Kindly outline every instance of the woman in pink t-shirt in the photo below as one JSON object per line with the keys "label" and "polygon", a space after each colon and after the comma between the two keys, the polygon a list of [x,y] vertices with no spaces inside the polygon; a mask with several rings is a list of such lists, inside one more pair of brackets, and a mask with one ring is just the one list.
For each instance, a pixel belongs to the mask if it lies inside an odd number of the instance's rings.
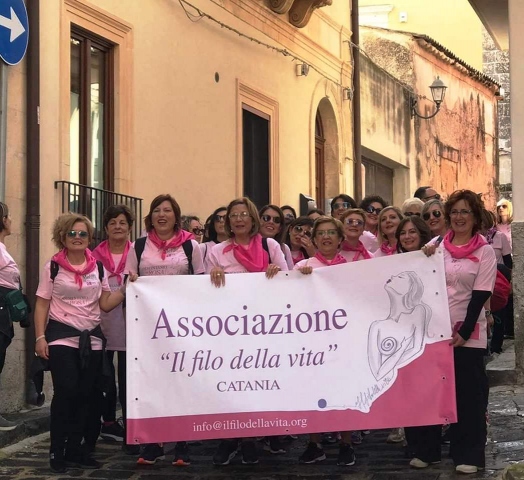
{"label": "woman in pink t-shirt", "polygon": [[512,245],[511,228],[511,224],[513,220],[513,216],[512,205],[511,201],[504,198],[499,200],[497,204],[497,230],[504,234],[507,238],[511,246]]}
{"label": "woman in pink t-shirt", "polygon": [[[287,271],[288,267],[283,253],[280,244],[272,238],[263,239],[259,232],[260,228],[260,220],[255,204],[245,196],[234,200],[228,205],[226,215],[225,230],[230,239],[213,247],[209,255],[210,277],[212,284],[217,287],[223,287],[226,283],[226,274],[265,272],[268,279],[273,278],[280,270]],[[230,461],[236,454],[238,450],[238,440],[222,440],[213,458],[213,464],[218,465],[228,465]],[[241,443],[242,464],[258,464],[258,455],[255,443],[252,438],[244,438]]]}
{"label": "woman in pink t-shirt", "polygon": [[[127,445],[125,439],[125,430],[116,419],[116,405],[117,393],[116,378],[118,378],[118,396],[122,410],[124,426],[127,418],[126,411],[126,327],[123,304],[108,312],[101,312],[101,325],[103,333],[107,340],[106,351],[111,371],[111,375],[103,401],[102,415],[103,423],[100,432],[100,436],[105,439],[123,442],[123,449],[127,454],[134,455],[140,453],[139,445]],[[112,205],[104,212],[103,223],[107,238],[93,250],[93,256],[103,263],[104,267],[108,273],[108,282],[112,292],[121,288],[124,283],[124,272],[127,256],[131,246],[129,237],[134,221],[134,215],[126,205]],[[114,366],[114,357],[116,353],[118,365],[116,374]]]}
{"label": "woman in pink t-shirt", "polygon": [[[455,378],[458,422],[450,426],[450,453],[456,466],[456,471],[462,473],[474,473],[485,467],[486,417],[488,398],[488,382],[484,365],[484,353],[487,346],[487,317],[492,314],[483,307],[491,296],[495,284],[497,265],[494,251],[481,234],[483,202],[477,194],[469,190],[458,190],[451,195],[445,205],[445,218],[451,229],[442,240],[446,277],[448,300],[453,331],[451,343],[454,349]],[[427,246],[423,249],[430,253],[434,247]]]}
{"label": "woman in pink t-shirt", "polygon": [[227,240],[228,238],[224,228],[227,208],[224,206],[216,209],[208,218],[205,223],[204,228],[205,232],[202,241],[199,245],[202,255],[205,270],[208,271],[207,265],[208,259],[208,254],[211,250],[213,246]]}
{"label": "woman in pink t-shirt", "polygon": [[[136,240],[130,248],[126,263],[125,272],[129,274],[131,282],[141,276],[204,274],[204,269],[201,250],[192,233],[184,231],[181,227],[181,208],[174,198],[168,194],[162,194],[154,198],[150,205],[149,213],[144,220],[147,236]],[[144,446],[137,463],[141,465],[153,465],[157,461],[165,458],[163,444],[151,443]],[[176,466],[190,465],[189,450],[187,442],[177,442],[174,453],[175,457],[172,464]]]}
{"label": "woman in pink t-shirt", "polygon": [[404,218],[399,208],[392,206],[388,206],[381,211],[379,215],[378,233],[377,238],[381,244],[374,254],[374,258],[392,255],[397,253],[397,240],[395,236],[396,230],[400,222]]}
{"label": "woman in pink t-shirt", "polygon": [[373,258],[373,254],[366,248],[362,240],[362,235],[364,231],[366,219],[366,213],[361,209],[349,209],[340,217],[344,227],[345,238],[342,243],[340,253],[349,262],[350,262]]}
{"label": "woman in pink t-shirt", "polygon": [[294,265],[302,260],[314,256],[316,249],[311,239],[311,232],[313,227],[314,221],[306,216],[301,216],[290,223],[287,229],[285,242],[290,249]]}
{"label": "woman in pink t-shirt", "polygon": [[103,266],[98,264],[88,247],[93,237],[93,227],[89,219],[77,214],[64,214],[56,220],[53,229],[53,241],[60,250],[44,267],[40,276],[34,317],[36,342],[35,349],[36,355],[47,361],[52,378],[54,394],[51,406],[50,434],[51,438],[50,455],[50,466],[54,473],[64,473],[67,467],[99,468],[101,464],[91,457],[91,445],[81,445],[89,424],[100,422],[100,402],[101,394],[98,388],[103,372],[105,338],[100,327],[100,310],[108,312],[122,303],[124,296],[123,288],[111,293],[108,281],[108,275]]}
{"label": "woman in pink t-shirt", "polygon": [[[342,243],[345,238],[344,227],[341,221],[332,217],[324,216],[318,218],[314,224],[312,238],[317,250],[314,256],[308,259],[304,259],[295,265],[294,269],[299,271],[304,274],[311,274],[314,269],[319,268],[347,263],[349,261],[339,253]],[[325,460],[326,456],[321,444],[322,433],[311,433],[309,436],[309,442],[305,450],[299,458],[299,462],[305,464],[312,464]],[[343,466],[351,466],[355,464],[355,456],[351,441],[351,431],[341,432],[341,440],[337,464]],[[343,214],[340,218],[344,218]]]}
{"label": "woman in pink t-shirt", "polygon": [[266,205],[260,209],[259,213],[260,219],[260,234],[265,238],[272,238],[279,243],[284,255],[289,269],[291,270],[294,265],[293,258],[289,247],[285,242],[286,230],[284,220],[284,215],[280,207],[273,205]]}

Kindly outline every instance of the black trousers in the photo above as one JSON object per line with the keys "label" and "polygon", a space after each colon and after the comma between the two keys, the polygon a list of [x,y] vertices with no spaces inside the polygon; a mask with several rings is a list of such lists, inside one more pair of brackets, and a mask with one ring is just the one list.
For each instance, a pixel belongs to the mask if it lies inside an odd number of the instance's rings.
{"label": "black trousers", "polygon": [[11,342],[11,339],[6,335],[1,332],[0,333],[0,373],[1,373],[5,364],[6,354],[7,349]]}
{"label": "black trousers", "polygon": [[[105,422],[116,421],[116,403],[117,395],[121,405],[124,421],[126,418],[126,351],[115,351],[107,350],[106,353],[109,361],[111,372],[111,378],[108,383],[103,404],[102,417]],[[114,360],[115,352],[117,356],[117,368],[115,373]],[[116,379],[118,379],[118,396],[117,394],[117,390]]]}
{"label": "black trousers", "polygon": [[419,459],[427,463],[439,462],[441,459],[441,439],[442,425],[430,425],[432,426],[406,427],[404,429],[410,452],[413,452],[414,457]]}
{"label": "black trousers", "polygon": [[497,312],[493,312],[493,316],[494,322],[492,330],[492,335],[490,343],[490,351],[494,353],[501,353],[504,339],[505,317],[507,313],[507,306]]}
{"label": "black trousers", "polygon": [[486,415],[487,411],[489,390],[488,381],[484,365],[484,349],[460,347],[454,349],[454,357],[458,422],[450,426],[450,455],[456,465],[465,464],[485,468],[485,445],[487,434]]}
{"label": "black trousers", "polygon": [[51,405],[51,414],[50,431],[51,441],[50,452],[63,452],[65,448],[67,452],[76,453],[80,451],[83,437],[87,425],[96,421],[100,425],[100,392],[98,386],[102,371],[102,351],[91,351],[89,363],[83,371],[80,367],[80,361],[78,349],[65,346],[49,346],[49,366],[52,378],[54,393]]}

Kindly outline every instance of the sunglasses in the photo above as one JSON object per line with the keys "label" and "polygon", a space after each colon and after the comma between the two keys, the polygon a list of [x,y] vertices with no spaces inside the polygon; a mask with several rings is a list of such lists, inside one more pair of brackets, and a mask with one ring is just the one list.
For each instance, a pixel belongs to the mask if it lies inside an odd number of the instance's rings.
{"label": "sunglasses", "polygon": [[327,230],[317,230],[315,234],[317,237],[330,236],[336,236],[338,235],[338,231],[335,229],[329,229]]}
{"label": "sunglasses", "polygon": [[202,228],[193,228],[192,231],[193,234],[199,236],[204,234],[205,230]]}
{"label": "sunglasses", "polygon": [[362,226],[364,225],[364,221],[357,219],[348,219],[345,223],[350,226]]}
{"label": "sunglasses", "polygon": [[377,215],[384,209],[382,208],[376,208],[370,205],[366,209],[367,212],[373,214],[373,213]]}
{"label": "sunglasses", "polygon": [[295,219],[295,216],[291,213],[287,213],[284,215],[285,219],[290,220],[291,220],[291,221]]}
{"label": "sunglasses", "polygon": [[82,239],[84,239],[88,238],[89,235],[88,232],[84,231],[80,231],[70,230],[72,231],[68,231],[66,235],[70,238],[76,238],[77,236]]}
{"label": "sunglasses", "polygon": [[426,202],[433,199],[440,200],[441,198],[440,194],[436,194],[434,195],[425,197],[422,199],[425,203]]}
{"label": "sunglasses", "polygon": [[273,221],[273,223],[278,224],[282,223],[281,222],[281,218],[278,216],[272,217],[272,216],[265,214],[267,215],[263,215],[260,217],[262,221],[267,223],[268,222]]}
{"label": "sunglasses", "polygon": [[411,212],[409,211],[404,213],[405,216],[419,216],[420,218],[421,214],[420,212]]}
{"label": "sunglasses", "polygon": [[222,215],[216,214],[214,217],[214,221],[219,222],[225,222],[226,216],[227,215]]}
{"label": "sunglasses", "polygon": [[427,212],[423,214],[423,219],[427,222],[430,218],[432,214],[434,218],[439,218],[442,216],[442,212],[439,210],[435,210],[431,212]]}
{"label": "sunglasses", "polygon": [[348,209],[350,206],[349,202],[338,202],[334,204],[333,205],[333,210],[344,209]]}
{"label": "sunglasses", "polygon": [[498,208],[507,209],[508,207],[508,205],[504,204],[500,205],[496,208]]}
{"label": "sunglasses", "polygon": [[312,234],[310,230],[307,230],[301,226],[298,225],[293,227],[293,230],[295,233],[304,235],[311,238]]}

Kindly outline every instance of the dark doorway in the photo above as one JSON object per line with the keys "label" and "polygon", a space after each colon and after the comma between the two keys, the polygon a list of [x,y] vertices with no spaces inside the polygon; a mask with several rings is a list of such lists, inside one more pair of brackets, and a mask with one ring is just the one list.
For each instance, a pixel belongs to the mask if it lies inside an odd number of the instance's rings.
{"label": "dark doorway", "polygon": [[374,194],[379,195],[387,201],[392,203],[393,199],[393,170],[378,163],[374,162],[366,157],[362,157],[362,163],[365,168],[365,195],[370,195]]}
{"label": "dark doorway", "polygon": [[319,112],[317,111],[315,122],[315,194],[317,206],[320,208],[324,208],[325,194],[325,175],[324,152],[324,147],[325,141],[322,120]]}
{"label": "dark doorway", "polygon": [[258,208],[270,203],[270,185],[269,181],[270,149],[270,117],[250,107],[243,105],[243,189],[244,195],[250,198]]}

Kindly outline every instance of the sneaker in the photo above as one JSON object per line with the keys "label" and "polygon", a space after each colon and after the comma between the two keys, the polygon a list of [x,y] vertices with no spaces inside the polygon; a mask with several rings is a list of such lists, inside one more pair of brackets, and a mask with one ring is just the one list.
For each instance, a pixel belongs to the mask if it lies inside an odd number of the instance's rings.
{"label": "sneaker", "polygon": [[345,443],[341,443],[340,447],[337,461],[337,465],[342,466],[350,466],[355,465],[356,461],[354,450],[351,445]]}
{"label": "sneaker", "polygon": [[64,459],[63,454],[57,453],[50,453],[49,459],[50,469],[55,473],[64,473],[67,471],[66,464]]}
{"label": "sneaker", "polygon": [[334,433],[330,432],[328,433],[324,433],[322,437],[322,444],[333,444],[338,442],[336,441],[340,440],[337,438],[338,436],[336,432]]}
{"label": "sneaker", "polygon": [[157,460],[164,460],[165,456],[163,447],[156,443],[152,444],[146,444],[144,448],[142,453],[137,461],[137,464],[144,465],[151,465],[155,464]]}
{"label": "sneaker", "polygon": [[386,442],[389,443],[400,443],[405,441],[404,429],[402,428],[394,428],[396,429],[392,429],[387,438]]}
{"label": "sneaker", "polygon": [[64,457],[65,461],[65,465],[70,468],[96,469],[102,468],[102,464],[96,460],[88,454],[78,452],[80,453],[71,454],[66,451],[66,453]]}
{"label": "sneaker", "polygon": [[140,453],[140,445],[134,444],[129,444],[123,443],[121,448],[125,455],[131,455],[129,456],[139,455]]}
{"label": "sneaker", "polygon": [[189,447],[187,442],[177,442],[175,446],[174,457],[174,461],[173,459],[172,465],[177,466],[186,466],[190,465],[189,451]]}
{"label": "sneaker", "polygon": [[320,448],[318,444],[314,442],[309,442],[306,449],[299,458],[299,463],[306,464],[311,464],[325,460],[326,456],[322,448]]}
{"label": "sneaker", "polygon": [[352,431],[351,434],[351,443],[356,445],[360,445],[361,444],[363,440],[363,436],[361,431]]}
{"label": "sneaker", "polygon": [[361,432],[363,436],[369,435],[372,432],[369,430],[362,430]]}
{"label": "sneaker", "polygon": [[241,444],[242,463],[247,465],[256,464],[259,462],[257,450],[255,442],[251,441],[243,441]]}
{"label": "sneaker", "polygon": [[104,440],[108,441],[119,442],[123,442],[125,434],[123,426],[118,422],[105,422],[101,428],[100,435]]}
{"label": "sneaker", "polygon": [[220,443],[216,452],[213,457],[213,464],[218,466],[219,465],[228,465],[238,452],[238,442],[234,440],[224,440],[220,442]]}
{"label": "sneaker", "polygon": [[410,466],[414,468],[421,469],[429,467],[429,463],[425,462],[422,460],[418,458],[413,458],[409,463]]}
{"label": "sneaker", "polygon": [[9,421],[0,415],[0,431],[10,431],[15,429],[18,425],[17,423]]}
{"label": "sneaker", "polygon": [[268,450],[271,454],[285,454],[286,450],[284,449],[278,436],[273,436],[269,437],[266,437],[264,444],[264,449]]}
{"label": "sneaker", "polygon": [[457,466],[456,467],[456,471],[460,473],[470,474],[473,473],[477,473],[478,471],[478,467],[473,465],[470,465],[462,464]]}

